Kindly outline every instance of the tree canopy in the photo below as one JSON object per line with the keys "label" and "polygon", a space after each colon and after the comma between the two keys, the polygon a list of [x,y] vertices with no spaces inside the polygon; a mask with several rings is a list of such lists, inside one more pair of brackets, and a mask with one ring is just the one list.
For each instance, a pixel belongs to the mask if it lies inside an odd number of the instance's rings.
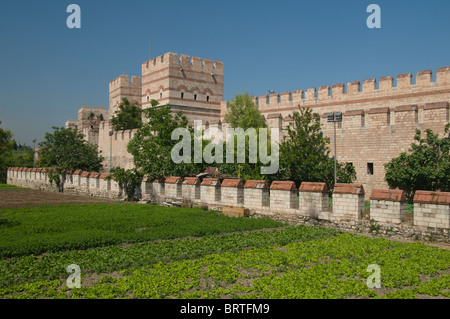
{"label": "tree canopy", "polygon": [[[172,133],[178,128],[188,129],[190,142],[193,140],[194,132],[193,128],[188,123],[186,116],[179,111],[173,115],[170,105],[159,106],[159,103],[155,100],[150,101],[153,106],[144,110],[144,115],[147,120],[137,132],[129,143],[127,148],[129,153],[133,155],[135,167],[141,174],[146,175],[151,179],[155,179],[170,176],[178,176],[182,177],[195,175],[205,169],[203,162],[199,163],[194,163],[194,156],[185,162],[177,163],[172,160],[172,150],[178,142],[177,140],[172,140]],[[190,154],[194,154],[193,150],[194,142],[189,145],[191,150]]]}
{"label": "tree canopy", "polygon": [[67,171],[79,169],[85,171],[99,172],[102,167],[103,157],[98,153],[97,146],[89,143],[84,139],[84,135],[75,129],[60,127],[53,127],[54,133],[46,133],[44,142],[39,143],[40,148],[38,152],[39,156],[39,160],[38,165],[41,167],[50,168],[51,170],[49,174],[50,180],[54,181],[62,193]]}
{"label": "tree canopy", "polygon": [[414,196],[416,190],[442,191],[446,192],[450,191],[450,139],[449,135],[450,123],[446,126],[444,136],[441,138],[430,129],[425,130],[426,137],[423,136],[421,131],[417,130],[414,138],[415,142],[412,143],[408,152],[402,152],[400,155],[384,165],[386,170],[385,179],[390,188],[398,188],[405,191],[407,198],[411,202]]}
{"label": "tree canopy", "polygon": [[[11,139],[13,135],[10,130],[5,130],[0,127],[0,183],[6,183],[6,171],[8,167],[11,163],[11,153],[14,147],[15,141]],[[1,125],[1,120],[0,123]]]}
{"label": "tree canopy", "polygon": [[[318,114],[314,113],[311,108],[303,108],[299,106],[299,112],[295,111],[290,117],[291,121],[286,129],[286,133],[280,145],[280,170],[279,177],[282,179],[288,179],[296,182],[297,186],[302,182],[325,182],[330,192],[334,187],[334,157],[330,157],[330,150],[328,146],[330,142],[329,138],[323,136],[319,119]],[[337,162],[337,183],[350,183],[356,179],[356,172],[352,164]]]}
{"label": "tree canopy", "polygon": [[122,98],[122,103],[118,106],[118,110],[115,111],[115,115],[112,116],[111,122],[113,126],[116,131],[121,130],[135,129],[142,127],[142,119],[141,117],[142,113],[142,109],[135,103],[131,104],[127,98]]}
{"label": "tree canopy", "polygon": [[241,128],[245,130],[249,128],[260,128],[267,127],[264,117],[260,112],[259,108],[255,104],[253,101],[253,97],[248,94],[248,91],[243,94],[236,94],[234,99],[227,103],[227,112],[225,116],[225,120],[231,127],[236,128]]}
{"label": "tree canopy", "polygon": [[[225,115],[225,121],[229,124],[231,128],[238,129],[242,129],[243,132],[234,137],[234,141],[229,140],[223,143],[223,157],[226,158],[226,148],[228,143],[234,142],[234,156],[232,164],[225,161],[217,166],[222,174],[234,176],[238,177],[244,180],[252,179],[257,180],[269,180],[273,179],[274,175],[266,175],[261,173],[261,167],[266,166],[261,160],[261,155],[258,151],[260,150],[260,137],[261,129],[266,129],[267,125],[264,117],[255,103],[252,96],[246,92],[243,94],[236,94],[234,99],[227,103],[227,112]],[[267,135],[267,149],[269,154],[271,153],[270,132]],[[238,140],[240,135],[244,135],[245,146],[239,145]],[[244,162],[238,161],[238,157],[244,155]],[[256,155],[253,160],[250,154],[252,150]],[[253,139],[253,146],[249,143]]]}

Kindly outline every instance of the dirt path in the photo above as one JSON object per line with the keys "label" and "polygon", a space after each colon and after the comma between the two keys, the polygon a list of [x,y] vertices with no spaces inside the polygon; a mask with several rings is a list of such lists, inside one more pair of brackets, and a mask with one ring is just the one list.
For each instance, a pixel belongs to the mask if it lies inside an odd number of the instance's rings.
{"label": "dirt path", "polygon": [[30,207],[48,205],[82,204],[96,203],[113,204],[121,203],[115,200],[84,196],[64,194],[31,189],[0,189],[0,209],[7,208],[15,208]]}

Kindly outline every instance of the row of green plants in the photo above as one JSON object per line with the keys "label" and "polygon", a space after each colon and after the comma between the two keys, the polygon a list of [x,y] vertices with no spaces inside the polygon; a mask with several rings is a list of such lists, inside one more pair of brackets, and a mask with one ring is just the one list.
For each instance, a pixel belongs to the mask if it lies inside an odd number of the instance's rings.
{"label": "row of green plants", "polygon": [[187,208],[165,207],[145,205],[116,205],[99,204],[91,205],[44,206],[31,208],[5,209],[0,211],[3,221],[0,225],[0,258],[59,251],[84,249],[126,243],[135,243],[163,239],[171,239],[189,236],[197,237],[230,232],[279,227],[285,224],[266,218],[251,219],[247,218],[230,218],[217,212],[203,210],[199,208]]}
{"label": "row of green plants", "polygon": [[[247,249],[208,254],[196,259],[185,259],[168,262],[162,261],[148,266],[127,268],[113,275],[103,275],[96,281],[83,285],[78,289],[70,289],[64,285],[64,280],[42,280],[0,289],[0,295],[12,298],[33,298],[40,297],[63,298],[230,298],[298,298],[352,298],[356,297],[377,298],[416,298],[421,295],[450,297],[449,289],[450,277],[448,273],[450,262],[450,251],[417,243],[413,244],[357,236],[349,234],[339,234],[335,236],[301,242],[296,241],[283,245],[275,244]],[[381,283],[384,293],[377,293],[377,288],[368,288],[367,281],[372,273],[366,270],[370,264],[377,264],[380,268]]]}
{"label": "row of green plants", "polygon": [[283,245],[295,241],[304,241],[327,237],[338,234],[337,230],[305,226],[304,225],[273,230],[257,230],[245,233],[241,232],[237,233],[205,236],[200,238],[189,238],[141,243],[124,246],[113,246],[101,247],[85,250],[78,250],[45,254],[37,256],[32,255],[9,258],[0,260],[0,287],[4,288],[17,283],[28,283],[39,280],[55,280],[65,276],[66,267],[71,264],[78,264],[82,270],[83,274],[88,275],[96,273],[109,273],[131,268],[136,268],[153,265],[161,261],[168,262],[199,258],[206,255],[229,251],[237,251],[248,248],[269,246],[274,244]]}

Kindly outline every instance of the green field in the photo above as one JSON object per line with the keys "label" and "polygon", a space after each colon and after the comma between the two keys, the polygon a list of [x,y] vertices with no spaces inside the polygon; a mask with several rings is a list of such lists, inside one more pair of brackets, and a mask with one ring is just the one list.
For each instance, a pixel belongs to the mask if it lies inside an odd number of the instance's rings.
{"label": "green field", "polygon": [[7,184],[0,184],[0,190],[3,189],[26,189],[24,188],[13,185]]}
{"label": "green field", "polygon": [[[8,209],[1,209],[0,240],[0,298],[221,298],[422,298],[429,297],[450,298],[450,251],[418,243],[412,244],[345,234],[332,229],[304,226],[290,226],[265,218],[244,218],[228,217],[216,212],[198,209],[174,208],[133,204],[129,205],[80,205]],[[65,269],[73,263],[81,268],[81,288],[68,288],[65,282],[70,274]],[[366,268],[374,263],[380,267],[381,288],[368,288],[367,279],[371,274]]]}

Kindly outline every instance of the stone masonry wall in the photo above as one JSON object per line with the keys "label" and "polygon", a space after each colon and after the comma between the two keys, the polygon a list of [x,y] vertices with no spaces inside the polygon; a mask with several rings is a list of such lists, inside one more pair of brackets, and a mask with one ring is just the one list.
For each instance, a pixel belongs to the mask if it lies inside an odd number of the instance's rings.
{"label": "stone masonry wall", "polygon": [[[220,180],[215,178],[204,178],[199,186],[197,178],[192,178],[200,188],[200,197],[190,202],[206,204],[211,209],[221,210],[221,207],[236,203],[238,207],[249,208],[253,216],[265,216],[290,222],[329,227],[352,231],[373,232],[409,238],[429,238],[450,243],[450,193],[423,191],[417,191],[414,200],[414,214],[411,222],[405,219],[405,198],[403,192],[394,190],[372,190],[370,216],[363,216],[364,202],[364,188],[359,184],[336,184],[333,194],[333,209],[331,213],[325,204],[328,200],[322,183],[303,183],[297,191],[294,182],[284,181],[274,181],[268,190],[262,181],[250,181],[247,187],[223,187]],[[106,178],[108,174],[76,171],[68,175],[65,189],[66,193],[121,199],[124,195],[117,182]],[[137,192],[144,202],[150,201],[160,204],[176,195],[176,201],[190,201],[182,196],[184,188],[194,186],[183,183],[177,183],[181,178],[173,178],[175,182],[168,178],[169,183],[159,180],[151,182],[144,179]],[[56,187],[48,182],[48,170],[39,168],[9,168],[7,174],[8,184],[50,191],[57,191]],[[229,180],[224,183],[236,186],[241,184],[241,180]],[[241,189],[243,194],[243,206],[238,202],[239,194],[236,189]],[[224,197],[223,193],[230,189],[234,191]],[[176,185],[173,188],[167,192],[167,185]],[[75,179],[79,176],[82,181],[78,184]],[[297,202],[297,194],[299,198],[299,206]]]}

